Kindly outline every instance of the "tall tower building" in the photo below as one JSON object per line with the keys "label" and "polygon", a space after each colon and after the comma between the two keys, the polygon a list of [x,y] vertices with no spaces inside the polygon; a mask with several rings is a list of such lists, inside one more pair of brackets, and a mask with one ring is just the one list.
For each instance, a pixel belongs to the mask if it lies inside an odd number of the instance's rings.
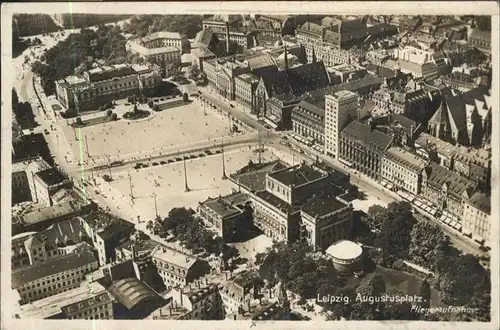
{"label": "tall tower building", "polygon": [[325,153],[331,157],[338,158],[339,150],[339,144],[338,142],[341,131],[353,120],[357,120],[358,104],[358,94],[347,90],[343,90],[331,95],[325,95]]}

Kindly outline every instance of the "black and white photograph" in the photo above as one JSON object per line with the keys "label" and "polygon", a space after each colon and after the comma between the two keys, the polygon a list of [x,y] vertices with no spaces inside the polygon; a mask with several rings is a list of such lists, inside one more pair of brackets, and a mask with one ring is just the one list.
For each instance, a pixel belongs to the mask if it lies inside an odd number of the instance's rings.
{"label": "black and white photograph", "polygon": [[452,8],[463,3],[450,3],[443,10],[424,10],[410,4],[404,14],[385,13],[383,6],[351,12],[346,2],[342,11],[316,5],[316,11],[300,5],[288,13],[284,4],[278,12],[247,3],[245,12],[217,5],[189,3],[170,12],[158,3],[135,10],[133,3],[59,5],[53,13],[44,4],[3,5],[2,20],[2,84],[2,319],[29,321],[34,330],[41,320],[89,321],[87,328],[108,320],[171,321],[224,321],[224,328],[274,327],[291,320],[293,328],[342,328],[353,321],[417,321],[424,329],[451,322],[474,329],[493,329],[498,327],[498,71],[498,4],[480,14]]}

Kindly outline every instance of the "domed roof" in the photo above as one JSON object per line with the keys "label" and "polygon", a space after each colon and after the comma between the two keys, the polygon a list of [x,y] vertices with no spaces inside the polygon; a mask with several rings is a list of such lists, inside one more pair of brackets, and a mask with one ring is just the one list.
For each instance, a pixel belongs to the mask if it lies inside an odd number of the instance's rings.
{"label": "domed roof", "polygon": [[349,260],[358,258],[362,253],[362,247],[356,243],[348,240],[340,240],[330,246],[326,251],[326,253],[336,259]]}

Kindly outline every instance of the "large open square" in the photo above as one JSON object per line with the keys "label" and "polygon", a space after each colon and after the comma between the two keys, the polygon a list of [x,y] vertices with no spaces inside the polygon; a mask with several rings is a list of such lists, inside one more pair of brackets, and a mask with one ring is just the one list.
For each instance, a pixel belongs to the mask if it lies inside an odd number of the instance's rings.
{"label": "large open square", "polygon": [[[219,115],[207,110],[206,116],[202,107],[196,101],[191,103],[159,112],[154,112],[146,119],[135,121],[131,121],[121,118],[124,112],[131,110],[133,106],[119,105],[113,111],[117,113],[120,120],[82,128],[75,130],[65,124],[63,130],[75,156],[79,158],[81,142],[86,158],[87,144],[90,157],[104,158],[128,155],[132,157],[139,154],[143,155],[162,150],[174,152],[178,149],[189,148],[189,146],[197,142],[209,141],[220,137],[229,135],[229,120],[223,120]],[[147,105],[139,105],[139,109],[147,109]],[[80,135],[81,132],[82,141],[76,141],[76,137]]]}
{"label": "large open square", "polygon": [[[109,183],[103,183],[100,190],[108,198],[114,198],[116,204],[121,205],[125,204],[130,205],[130,186],[129,173],[132,184],[132,193],[134,197],[134,203],[131,209],[133,213],[126,217],[136,219],[139,215],[141,220],[150,220],[155,218],[154,200],[153,195],[157,194],[156,198],[159,216],[165,217],[173,207],[190,207],[196,209],[198,202],[202,201],[209,197],[231,193],[232,189],[239,189],[229,180],[222,180],[222,155],[218,154],[202,158],[187,160],[186,163],[189,192],[185,192],[185,183],[183,162],[179,162],[137,170],[131,169],[113,175],[114,180]],[[225,153],[226,169],[226,175],[232,173],[247,164],[249,160],[258,162],[258,155],[249,149],[232,147]],[[276,158],[269,152],[264,152],[262,156],[267,161]],[[102,174],[107,173],[103,170]]]}

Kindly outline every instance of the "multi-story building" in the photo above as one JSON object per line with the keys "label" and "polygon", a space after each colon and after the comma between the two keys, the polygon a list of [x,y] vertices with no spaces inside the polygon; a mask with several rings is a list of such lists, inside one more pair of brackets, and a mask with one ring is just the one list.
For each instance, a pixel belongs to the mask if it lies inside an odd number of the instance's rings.
{"label": "multi-story building", "polygon": [[193,62],[194,63],[192,64],[197,66],[201,72],[204,72],[204,68],[203,65],[205,61],[211,60],[216,58],[216,55],[209,50],[208,48],[204,47],[201,47],[197,48],[191,49],[191,53]]}
{"label": "multi-story building", "polygon": [[235,81],[235,100],[249,107],[252,111],[254,107],[255,98],[255,94],[256,88],[259,82],[259,78],[251,73],[245,73],[240,75],[236,76]]}
{"label": "multi-story building", "polygon": [[257,45],[256,36],[257,35],[256,31],[240,31],[231,28],[229,22],[213,21],[208,21],[204,20],[202,24],[203,24],[203,29],[208,29],[212,30],[217,39],[227,44],[227,48],[229,47],[228,40],[235,42],[244,49],[251,48]]}
{"label": "multi-story building", "polygon": [[84,73],[83,77],[79,77],[69,76],[56,82],[56,98],[63,106],[81,111],[97,109],[98,106],[115,99],[120,99],[137,94],[141,94],[148,95],[157,89],[162,82],[162,78],[159,67],[155,65],[138,65],[120,64],[116,65],[95,68]]}
{"label": "multi-story building", "polygon": [[157,268],[159,274],[163,280],[166,287],[171,288],[179,286],[183,287],[196,280],[202,277],[210,272],[210,266],[206,261],[184,253],[177,251],[165,246],[157,246],[152,253],[152,261]]}
{"label": "multi-story building", "polygon": [[151,49],[155,48],[168,47],[168,46],[175,47],[178,49],[182,49],[183,43],[187,38],[182,36],[177,32],[160,31],[160,32],[153,33],[137,40],[137,42],[147,48]]}
{"label": "multi-story building", "polygon": [[213,86],[214,86],[219,94],[231,100],[234,100],[235,94],[235,77],[241,74],[248,72],[250,68],[245,67],[233,62],[221,60],[217,60],[213,59],[213,60],[204,61],[204,72],[207,76],[208,82]]}
{"label": "multi-story building", "polygon": [[491,54],[491,32],[489,31],[482,31],[478,29],[474,29],[468,37],[468,43],[472,46],[488,54]]}
{"label": "multi-story building", "polygon": [[57,31],[57,27],[48,14],[14,14],[12,19],[13,27],[13,31],[20,37],[39,34],[52,32]]}
{"label": "multi-story building", "polygon": [[215,283],[212,283],[207,280],[200,280],[185,287],[171,289],[166,295],[167,298],[171,298],[172,300],[171,304],[164,307],[165,315],[170,315],[170,313],[166,311],[171,308],[172,303],[176,304],[176,307],[184,308],[186,310],[182,316],[182,320],[219,320],[223,319],[224,313],[219,293],[219,285]]}
{"label": "multi-story building", "polygon": [[346,20],[332,19],[327,17],[322,19],[321,25],[314,23],[308,22],[298,27],[296,31],[297,39],[304,43],[326,44],[343,49],[348,49],[362,43],[368,39],[373,40],[383,38],[397,34],[397,27],[384,23],[368,26],[363,21],[358,19],[352,20]]}
{"label": "multi-story building", "polygon": [[339,154],[339,160],[349,166],[374,179],[379,180],[382,161],[384,153],[392,144],[392,137],[372,128],[372,126],[363,124],[357,121],[353,121],[340,133]]}
{"label": "multi-story building", "polygon": [[299,223],[300,227],[300,237],[306,240],[308,244],[321,250],[325,250],[332,244],[339,240],[350,238],[352,232],[353,220],[352,215],[353,209],[352,205],[348,204],[334,195],[326,195],[315,199],[305,205],[301,209],[301,219]]}
{"label": "multi-story building", "polygon": [[40,157],[32,159],[13,162],[12,167],[12,201],[14,204],[25,201],[31,200],[37,202],[37,198],[35,190],[36,189],[35,182],[36,184],[35,176],[37,173],[51,168],[47,162]]}
{"label": "multi-story building", "polygon": [[325,140],[324,134],[325,130],[325,111],[306,99],[299,102],[292,110],[292,124],[293,132],[307,138],[312,138],[317,143],[324,146]]}
{"label": "multi-story building", "polygon": [[12,288],[18,291],[20,298],[20,304],[25,304],[34,301],[76,288],[85,280],[85,275],[98,268],[98,260],[91,251],[83,249],[71,253],[58,256],[43,262],[12,271]]}
{"label": "multi-story building", "polygon": [[438,73],[438,67],[434,58],[432,51],[425,51],[411,46],[407,46],[403,49],[399,48],[394,49],[395,67],[397,67],[404,73],[411,73],[415,77],[423,77],[436,76]]}
{"label": "multi-story building", "polygon": [[[26,255],[31,266],[48,260],[55,257],[71,252],[73,247],[82,246],[92,247],[87,244],[79,244],[83,242],[89,242],[79,218],[75,218],[59,222],[54,224],[48,228],[37,233],[34,233],[28,236],[19,236],[24,238],[22,246],[19,246],[15,254]],[[13,267],[18,265],[13,265]]]}
{"label": "multi-story building", "polygon": [[180,47],[168,45],[164,45],[153,47],[148,47],[144,44],[137,40],[129,40],[126,44],[126,50],[136,54],[143,58],[147,61],[166,67],[168,65],[181,65],[181,55],[182,51]]}
{"label": "multi-story building", "polygon": [[325,154],[338,159],[340,150],[339,139],[341,131],[353,120],[357,119],[358,99],[358,94],[345,90],[347,91],[341,91],[334,94],[325,96],[325,145]]}
{"label": "multi-story building", "polygon": [[11,254],[11,269],[15,269],[27,266],[29,266],[31,263],[30,259],[24,245],[25,241],[37,232],[26,232],[28,233],[23,233],[16,235],[12,235],[11,242],[12,251]]}
{"label": "multi-story building", "polygon": [[257,284],[258,275],[255,271],[245,270],[228,279],[220,290],[220,294],[225,311],[226,318],[232,319],[232,315],[239,314],[242,309],[248,309],[249,304],[257,295],[259,291]]}
{"label": "multi-story building", "polygon": [[490,246],[491,238],[491,196],[485,194],[481,192],[476,192],[468,199],[464,199],[462,223],[462,232],[468,236],[472,235],[475,240],[482,243],[486,246]]}
{"label": "multi-story building", "polygon": [[102,266],[115,260],[115,249],[122,244],[130,239],[130,235],[135,231],[135,225],[132,223],[109,214],[101,212],[97,212],[92,214],[83,216],[79,219],[86,235],[90,238],[90,242],[94,245],[98,253],[99,266]]}
{"label": "multi-story building", "polygon": [[437,206],[438,210],[442,213],[446,212],[450,214],[457,220],[463,217],[463,199],[468,200],[477,189],[477,184],[470,180],[465,178],[450,170],[435,163],[430,163],[424,170],[422,174],[422,189],[423,197]]}
{"label": "multi-story building", "polygon": [[217,198],[209,198],[203,202],[200,202],[198,206],[198,214],[210,227],[214,228],[216,233],[226,241],[231,241],[238,233],[245,229],[250,221],[245,205],[249,198],[248,195],[237,192],[226,196],[220,196]]}
{"label": "multi-story building", "polygon": [[54,204],[53,197],[55,193],[61,189],[68,188],[72,188],[72,183],[70,179],[54,168],[49,168],[44,170],[37,172],[32,179],[33,179],[33,201],[40,204],[48,206],[52,206]]}
{"label": "multi-story building", "polygon": [[20,310],[15,313],[15,318],[26,319],[86,319],[90,320],[99,319],[114,319],[113,306],[113,299],[102,285],[97,282],[88,283],[86,282],[76,288],[20,306]]}
{"label": "multi-story building", "polygon": [[390,147],[385,153],[382,159],[381,170],[381,174],[382,184],[384,181],[391,183],[396,189],[416,195],[420,194],[421,190],[422,176],[422,172],[426,165],[426,161],[417,155],[413,154],[398,147]]}

